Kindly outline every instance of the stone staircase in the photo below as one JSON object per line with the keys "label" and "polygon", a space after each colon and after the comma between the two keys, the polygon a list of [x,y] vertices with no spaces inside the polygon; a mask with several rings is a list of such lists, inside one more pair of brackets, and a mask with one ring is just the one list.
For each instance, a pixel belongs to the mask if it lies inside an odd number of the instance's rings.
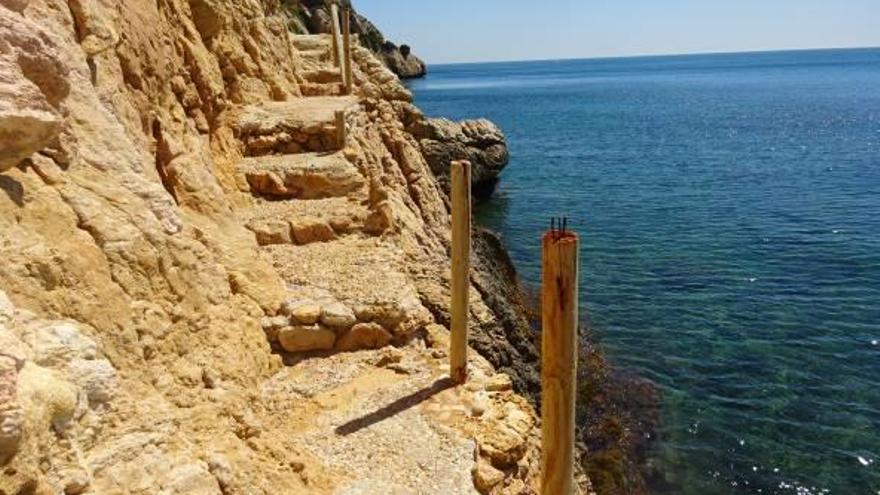
{"label": "stone staircase", "polygon": [[[416,331],[432,321],[430,312],[422,306],[416,289],[407,277],[404,253],[384,236],[394,224],[381,187],[371,182],[358,167],[349,160],[336,118],[339,110],[350,116],[363,111],[356,97],[323,96],[245,106],[234,113],[233,131],[240,143],[243,157],[236,167],[238,187],[251,195],[250,206],[237,210],[237,217],[254,235],[263,256],[267,257],[288,285],[289,295],[279,314],[264,317],[263,327],[270,341],[289,353],[346,351],[383,347],[393,342],[404,342]],[[301,43],[318,43],[320,37],[299,37]],[[320,48],[305,52],[317,55]]]}
{"label": "stone staircase", "polygon": [[303,79],[300,88],[305,96],[330,96],[343,94],[342,74],[340,69],[333,67],[332,59],[332,43],[330,35],[295,35],[293,39],[293,44],[297,48],[302,64],[305,70],[299,74]]}

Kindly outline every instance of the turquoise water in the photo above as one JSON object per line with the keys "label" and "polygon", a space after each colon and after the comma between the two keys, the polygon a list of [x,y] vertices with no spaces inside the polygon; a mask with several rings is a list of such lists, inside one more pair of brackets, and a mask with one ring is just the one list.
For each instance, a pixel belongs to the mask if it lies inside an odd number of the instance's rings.
{"label": "turquoise water", "polygon": [[502,232],[523,277],[533,285],[540,281],[539,234],[553,215],[567,215],[583,238],[581,295],[588,319],[616,364],[637,369],[662,387],[664,421],[652,460],[667,480],[657,492],[683,494],[880,494],[880,50],[831,51],[434,66],[428,79],[411,83],[417,102],[428,114],[464,118],[487,116],[502,125],[510,141],[512,158],[493,201],[479,208],[479,220]]}

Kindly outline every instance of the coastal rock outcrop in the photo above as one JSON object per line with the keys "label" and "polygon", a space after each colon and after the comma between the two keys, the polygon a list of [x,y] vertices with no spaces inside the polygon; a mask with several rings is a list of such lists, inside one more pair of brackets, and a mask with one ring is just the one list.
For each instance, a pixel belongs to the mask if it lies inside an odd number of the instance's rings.
{"label": "coastal rock outcrop", "polygon": [[472,194],[478,199],[486,199],[493,193],[499,179],[499,175],[509,161],[509,152],[505,136],[497,125],[487,119],[469,120],[456,122],[443,118],[429,118],[418,121],[411,128],[413,134],[419,141],[424,156],[445,189],[449,189],[449,163],[453,160],[466,159],[472,163]]}
{"label": "coastal rock outcrop", "polygon": [[383,60],[390,70],[403,79],[421,78],[427,75],[427,65],[419,58],[413,54],[409,45],[401,45],[400,47],[389,41],[382,43],[381,54]]}

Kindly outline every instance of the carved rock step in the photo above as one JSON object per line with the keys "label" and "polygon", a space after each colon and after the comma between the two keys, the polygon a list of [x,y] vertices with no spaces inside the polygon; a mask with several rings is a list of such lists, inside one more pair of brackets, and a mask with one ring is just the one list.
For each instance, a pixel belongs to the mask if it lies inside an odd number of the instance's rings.
{"label": "carved rock step", "polygon": [[254,232],[258,245],[293,244],[302,245],[314,242],[326,242],[346,235],[365,233],[365,225],[371,214],[365,204],[365,200],[357,197],[336,197],[305,201],[260,201],[251,208],[239,212],[239,217],[248,229]]}
{"label": "carved rock step", "polygon": [[[389,341],[385,334],[401,342],[433,320],[431,314],[421,303],[418,293],[406,273],[405,256],[399,248],[380,239],[351,236],[327,242],[299,246],[285,245],[268,245],[261,250],[271,261],[288,285],[290,296],[283,312],[296,318],[296,309],[318,305],[321,309],[320,321],[311,326],[305,325],[311,321],[298,318],[298,326],[290,324],[294,329],[277,328],[282,322],[277,322],[268,337],[280,339],[280,333],[286,333],[287,349],[300,350],[328,349],[329,335],[309,332],[332,329],[337,337],[332,343],[338,350],[350,350],[362,347],[382,346]],[[303,346],[314,345],[313,349],[305,349],[294,342]],[[356,324],[375,324],[356,328]]]}
{"label": "carved rock step", "polygon": [[364,189],[366,181],[357,168],[348,161],[342,153],[305,153],[295,154],[245,158],[239,165],[238,170],[254,196],[275,199],[316,199],[347,196]]}
{"label": "carved rock step", "polygon": [[247,156],[258,156],[274,154],[335,151],[343,146],[338,142],[335,115],[337,111],[351,112],[358,108],[357,98],[347,96],[323,96],[321,97],[306,97],[284,102],[267,102],[262,104],[243,107],[234,113],[231,126],[236,136],[243,144],[243,153]]}
{"label": "carved rock step", "polygon": [[313,50],[326,49],[330,46],[331,40],[331,36],[327,34],[319,34],[313,35],[309,34],[307,35],[296,35],[292,36],[292,40],[294,47],[301,51],[309,51]]}

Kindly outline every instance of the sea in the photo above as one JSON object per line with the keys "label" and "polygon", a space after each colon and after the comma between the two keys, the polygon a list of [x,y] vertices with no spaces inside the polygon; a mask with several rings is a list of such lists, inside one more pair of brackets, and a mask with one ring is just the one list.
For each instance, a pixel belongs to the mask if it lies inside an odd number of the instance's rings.
{"label": "sea", "polygon": [[512,156],[493,198],[477,207],[477,221],[501,233],[525,284],[540,286],[540,237],[553,217],[565,216],[582,240],[580,294],[582,312],[613,363],[654,381],[662,392],[662,421],[649,461],[662,474],[654,492],[686,495],[783,494],[880,495],[880,48],[447,65],[431,65],[428,78],[409,83],[417,104],[429,115],[459,119],[487,117],[504,128]]}

